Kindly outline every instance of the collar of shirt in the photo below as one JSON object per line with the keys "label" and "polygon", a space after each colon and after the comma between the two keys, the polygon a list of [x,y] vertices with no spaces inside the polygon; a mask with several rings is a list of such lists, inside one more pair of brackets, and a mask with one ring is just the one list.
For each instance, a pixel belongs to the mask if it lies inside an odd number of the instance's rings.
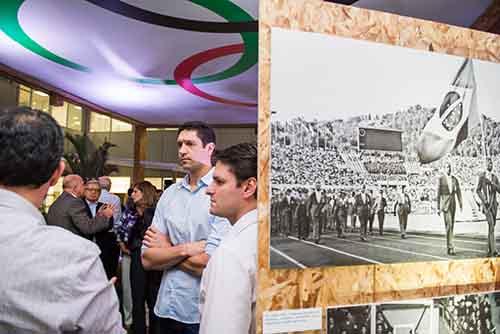
{"label": "collar of shirt", "polygon": [[[201,187],[207,186],[212,182],[213,176],[214,168],[212,168],[198,181],[196,189],[192,192],[194,192],[198,191]],[[189,183],[189,175],[188,173],[178,185],[178,188],[184,188],[190,191],[191,191],[191,189]]]}
{"label": "collar of shirt", "polygon": [[91,202],[86,199],[85,200],[91,211],[93,217],[97,216],[96,215],[97,208],[98,202]]}
{"label": "collar of shirt", "polygon": [[233,228],[228,232],[234,235],[238,234],[251,224],[258,221],[258,216],[257,209],[253,209],[242,216],[233,226]]}
{"label": "collar of shirt", "polygon": [[14,192],[4,189],[0,189],[0,207],[5,207],[15,209],[21,212],[26,213],[32,216],[40,225],[44,225],[45,221],[40,211],[30,202],[23,197]]}
{"label": "collar of shirt", "polygon": [[101,189],[101,193],[98,200],[99,202],[103,202],[104,199],[110,195],[112,195],[105,189]]}

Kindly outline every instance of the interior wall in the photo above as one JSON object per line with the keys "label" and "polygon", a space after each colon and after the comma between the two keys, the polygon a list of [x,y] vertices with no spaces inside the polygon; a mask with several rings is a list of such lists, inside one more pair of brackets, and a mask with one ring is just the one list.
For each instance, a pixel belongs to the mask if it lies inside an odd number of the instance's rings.
{"label": "interior wall", "polygon": [[6,108],[9,107],[17,106],[17,84],[9,79],[2,77],[0,77],[0,109]]}
{"label": "interior wall", "polygon": [[[177,149],[176,145],[177,131],[149,131],[147,135],[148,136],[147,143],[147,160],[154,161],[177,163]],[[235,144],[243,142],[257,142],[257,135],[254,128],[214,128],[217,142],[217,149],[223,149]]]}
{"label": "interior wall", "polygon": [[[270,270],[270,228],[269,224],[270,216],[270,114],[271,27],[321,33],[394,45],[496,62],[500,62],[500,36],[462,28],[380,12],[328,3],[317,0],[261,0],[259,12],[259,220],[259,243],[257,313],[257,332],[262,334],[262,316],[264,311],[329,306],[363,304],[392,300],[398,300],[491,290],[500,287],[500,260],[493,258],[455,261],[425,262],[400,264],[277,270]],[[315,57],[312,49],[310,57]]]}

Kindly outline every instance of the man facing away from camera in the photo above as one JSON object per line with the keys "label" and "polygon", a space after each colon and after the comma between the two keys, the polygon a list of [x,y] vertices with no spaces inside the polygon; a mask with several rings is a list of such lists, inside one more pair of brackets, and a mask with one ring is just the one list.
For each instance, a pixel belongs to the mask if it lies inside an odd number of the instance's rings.
{"label": "man facing away from camera", "polygon": [[257,149],[256,145],[244,143],[232,146],[217,154],[217,160],[212,183],[206,190],[210,197],[210,214],[227,218],[233,227],[224,237],[220,245],[215,251],[203,273],[200,294],[200,303],[201,319],[200,334],[225,333],[255,333],[256,270],[257,258]]}
{"label": "man facing away from camera", "polygon": [[107,280],[97,246],[85,239],[58,227],[47,226],[39,209],[50,187],[56,184],[64,169],[62,160],[64,139],[62,131],[50,115],[23,107],[0,111],[0,216],[0,262],[2,277],[0,284],[0,333],[124,333],[121,323],[118,300],[112,284]]}
{"label": "man facing away from camera", "polygon": [[213,129],[201,122],[188,122],[179,127],[177,136],[178,156],[181,165],[187,173],[184,179],[166,189],[158,202],[152,224],[146,233],[142,253],[142,262],[145,270],[163,270],[163,276],[154,312],[160,319],[161,332],[172,334],[193,334],[199,332],[199,300],[200,276],[211,255],[230,226],[229,222],[225,219],[217,217],[209,213],[210,199],[205,190],[212,181],[213,171],[211,160],[215,147],[216,138]]}

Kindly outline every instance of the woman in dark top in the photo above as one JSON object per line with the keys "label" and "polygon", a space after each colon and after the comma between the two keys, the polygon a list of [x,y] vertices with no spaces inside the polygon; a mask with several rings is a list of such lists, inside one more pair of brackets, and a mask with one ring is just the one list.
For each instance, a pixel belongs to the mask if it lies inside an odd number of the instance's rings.
{"label": "woman in dark top", "polygon": [[[146,231],[151,224],[154,215],[156,200],[156,188],[149,182],[143,181],[134,185],[131,196],[136,208],[137,217],[137,221],[131,228],[127,246],[131,254],[131,264],[130,275],[132,298],[132,302],[133,334],[154,334],[159,333],[158,320],[154,312],[154,307],[161,281],[162,272],[156,271],[145,271],[142,265],[141,258],[141,247],[143,238]],[[149,320],[149,331],[146,330],[146,319],[145,302],[148,306]]]}

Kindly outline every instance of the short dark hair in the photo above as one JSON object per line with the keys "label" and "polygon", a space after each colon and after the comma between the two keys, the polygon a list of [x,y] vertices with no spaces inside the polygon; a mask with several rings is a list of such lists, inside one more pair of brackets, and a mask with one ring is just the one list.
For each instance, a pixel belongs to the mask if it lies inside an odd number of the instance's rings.
{"label": "short dark hair", "polygon": [[235,176],[239,186],[241,183],[249,178],[253,177],[257,179],[257,146],[253,143],[241,143],[229,147],[219,152],[216,157],[216,161],[227,165]]}
{"label": "short dark hair", "polygon": [[197,121],[193,121],[189,122],[184,122],[178,129],[177,138],[182,131],[187,130],[196,131],[197,136],[202,142],[203,146],[209,143],[213,143],[216,144],[216,136],[214,130],[207,124],[203,122]]}
{"label": "short dark hair", "polygon": [[64,139],[63,132],[56,122],[49,114],[26,107],[14,107],[0,110],[0,184],[6,186],[29,186],[36,189],[48,181],[58,167],[64,152]]}

